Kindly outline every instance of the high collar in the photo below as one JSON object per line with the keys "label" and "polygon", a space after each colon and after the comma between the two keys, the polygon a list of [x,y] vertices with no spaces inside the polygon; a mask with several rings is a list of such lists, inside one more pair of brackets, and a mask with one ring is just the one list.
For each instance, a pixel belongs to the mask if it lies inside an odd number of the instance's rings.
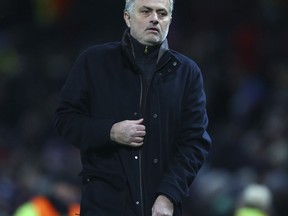
{"label": "high collar", "polygon": [[134,38],[135,37],[130,36],[134,52],[135,56],[135,59],[139,59],[152,58],[156,57],[156,62],[157,58],[161,44],[153,46],[144,45],[142,44]]}
{"label": "high collar", "polygon": [[[156,50],[158,51],[157,64],[161,58],[164,54],[165,52],[169,50],[168,43],[167,39],[164,40],[160,45],[156,46],[148,46],[148,47],[139,43],[139,42],[130,35],[130,30],[129,28],[124,32],[122,40],[122,46],[127,52],[127,48],[131,51],[134,59],[140,55],[145,54],[145,48],[148,54]],[[143,54],[142,52],[143,50]]]}

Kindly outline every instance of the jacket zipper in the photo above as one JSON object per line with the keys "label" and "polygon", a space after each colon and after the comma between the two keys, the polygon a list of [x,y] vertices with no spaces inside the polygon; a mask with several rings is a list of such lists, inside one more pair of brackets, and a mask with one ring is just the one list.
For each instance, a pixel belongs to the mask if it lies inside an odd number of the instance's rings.
{"label": "jacket zipper", "polygon": [[[145,112],[146,102],[149,90],[152,82],[158,70],[159,71],[170,59],[170,58],[157,70],[156,68],[156,71],[151,80],[149,84],[143,82],[145,82],[143,79],[143,75],[139,74],[140,80],[140,98],[139,102],[140,112],[140,117],[144,118]],[[142,148],[140,148],[138,154],[139,152],[139,174],[140,192],[140,198],[141,212],[141,216],[144,216],[144,205],[143,186],[143,182],[142,163]],[[146,85],[148,86],[143,86]]]}
{"label": "jacket zipper", "polygon": [[[143,191],[143,187],[142,164],[142,151],[140,147],[138,154],[139,152],[139,173],[140,195],[141,215],[144,216],[144,202]],[[140,97],[139,106],[140,116],[144,118],[144,107],[142,107],[143,105],[143,78],[141,74],[139,75],[140,79]]]}
{"label": "jacket zipper", "polygon": [[142,152],[140,148],[139,153],[139,170],[140,174],[139,178],[140,188],[140,200],[141,204],[140,202],[141,206],[141,215],[144,216],[144,204],[143,191],[143,187],[142,172]]}

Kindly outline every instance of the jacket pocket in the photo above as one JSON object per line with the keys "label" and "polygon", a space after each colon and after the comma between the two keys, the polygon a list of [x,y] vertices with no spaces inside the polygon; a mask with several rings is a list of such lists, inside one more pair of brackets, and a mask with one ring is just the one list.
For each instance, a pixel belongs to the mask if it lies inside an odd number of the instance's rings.
{"label": "jacket pocket", "polygon": [[[93,177],[93,179],[88,178],[90,177],[83,177],[84,185],[83,183],[82,189],[81,212],[81,216],[93,216],[97,215],[114,216],[118,216],[125,215],[125,209],[126,203],[125,203],[127,195],[127,188],[124,184],[123,188],[115,187],[104,179],[98,178]],[[85,178],[87,179],[85,183]]]}

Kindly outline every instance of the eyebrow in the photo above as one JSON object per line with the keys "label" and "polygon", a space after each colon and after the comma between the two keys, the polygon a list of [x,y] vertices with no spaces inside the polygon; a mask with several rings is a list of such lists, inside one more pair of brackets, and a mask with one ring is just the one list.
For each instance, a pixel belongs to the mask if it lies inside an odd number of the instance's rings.
{"label": "eyebrow", "polygon": [[[143,9],[152,10],[154,9],[148,6],[143,5],[143,6],[140,7],[140,9]],[[164,8],[160,8],[156,9],[157,12],[162,11],[169,12]]]}

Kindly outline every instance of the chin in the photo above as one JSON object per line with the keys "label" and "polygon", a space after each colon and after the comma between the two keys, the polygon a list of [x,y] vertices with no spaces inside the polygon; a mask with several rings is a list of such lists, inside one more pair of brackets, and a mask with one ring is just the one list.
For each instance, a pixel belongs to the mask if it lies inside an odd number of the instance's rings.
{"label": "chin", "polygon": [[153,45],[157,45],[161,43],[161,40],[159,39],[149,39],[151,40],[146,40],[147,44]]}

